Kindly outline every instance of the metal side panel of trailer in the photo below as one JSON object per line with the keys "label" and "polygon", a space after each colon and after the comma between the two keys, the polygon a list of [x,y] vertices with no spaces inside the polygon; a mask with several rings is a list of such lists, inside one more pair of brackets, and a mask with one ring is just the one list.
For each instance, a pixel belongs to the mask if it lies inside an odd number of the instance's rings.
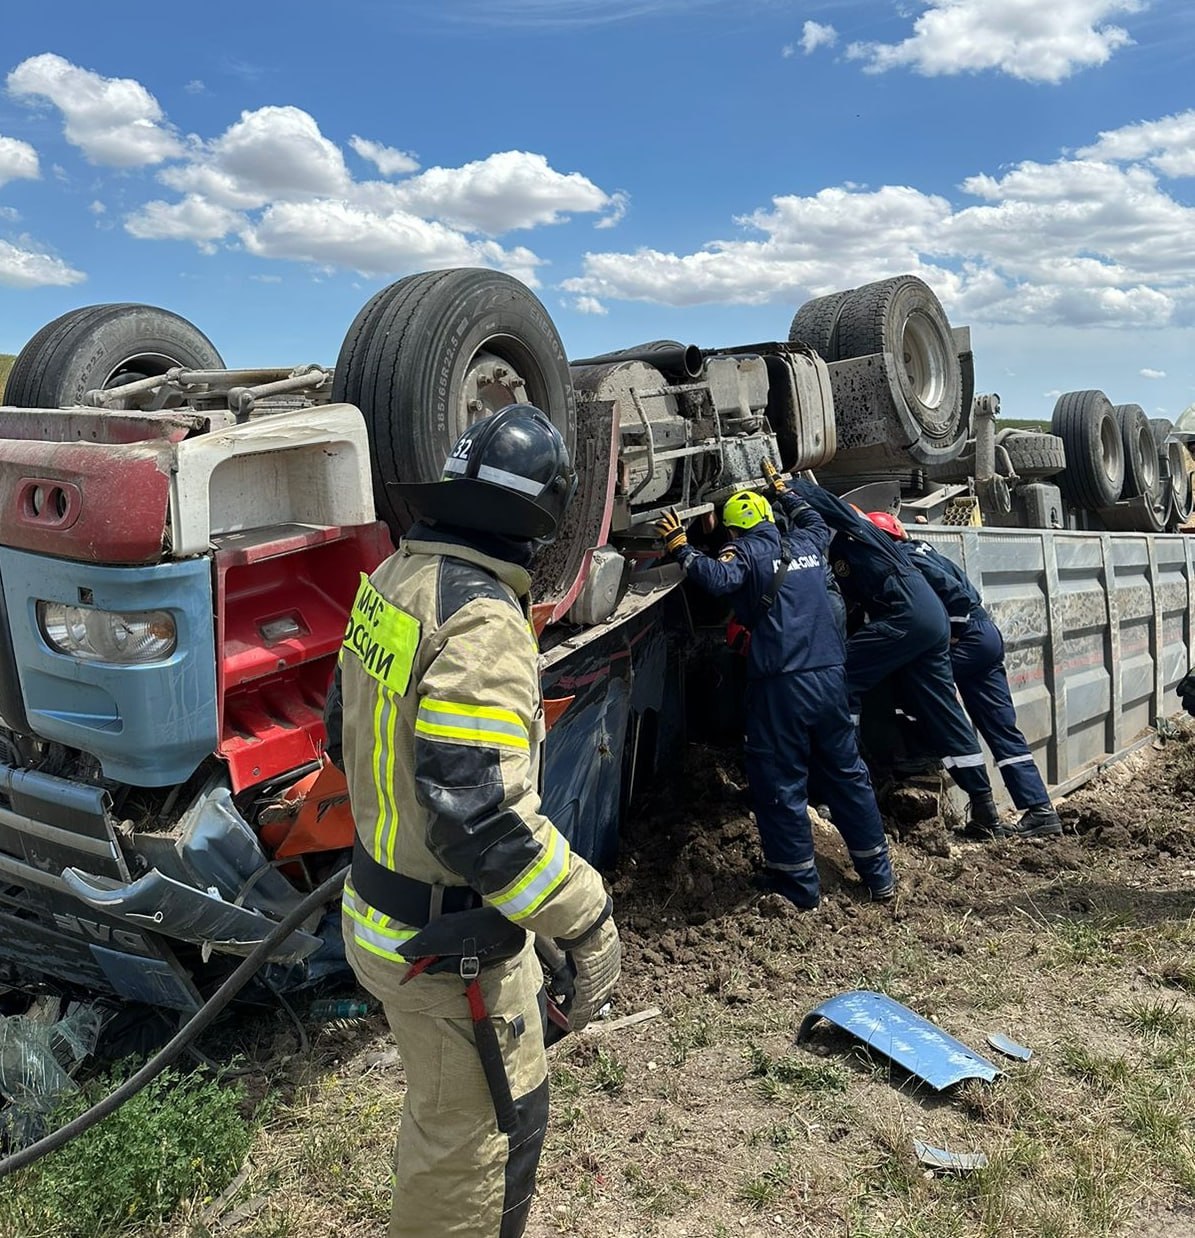
{"label": "metal side panel of trailer", "polygon": [[[1174,689],[1194,659],[1192,617],[1195,612],[1195,538],[1173,535],[925,527],[915,532],[962,566],[981,590],[985,605],[1005,637],[1008,676],[1021,727],[1052,790],[1060,794],[1072,790],[1115,759],[1137,748],[1158,720],[1181,711]],[[1003,784],[992,770],[997,797],[1004,794]]]}

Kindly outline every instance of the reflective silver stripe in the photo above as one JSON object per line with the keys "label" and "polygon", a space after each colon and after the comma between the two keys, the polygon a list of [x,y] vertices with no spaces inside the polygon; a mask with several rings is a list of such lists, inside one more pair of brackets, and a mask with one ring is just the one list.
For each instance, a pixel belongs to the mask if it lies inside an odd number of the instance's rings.
{"label": "reflective silver stripe", "polygon": [[849,853],[853,859],[865,859],[874,857],[883,854],[887,851],[886,845],[882,845],[866,850],[860,851],[850,850]]}
{"label": "reflective silver stripe", "polygon": [[558,886],[564,878],[569,867],[570,849],[566,839],[554,830],[546,854],[537,861],[538,871],[533,867],[530,879],[522,878],[511,893],[500,893],[490,897],[489,901],[508,918],[517,920],[534,912]]}
{"label": "reflective silver stripe", "polygon": [[468,460],[455,457],[449,457],[445,462],[443,469],[444,472],[462,473],[466,471],[468,466]]}
{"label": "reflective silver stripe", "polygon": [[950,622],[954,624],[968,624],[970,621],[970,616],[954,617],[950,617]]}
{"label": "reflective silver stripe", "polygon": [[766,867],[773,870],[781,872],[792,873],[804,872],[816,867],[816,859],[811,859],[808,861],[793,865],[785,865],[768,862]]}
{"label": "reflective silver stripe", "polygon": [[527,738],[528,733],[525,727],[514,723],[470,714],[448,713],[431,708],[421,703],[417,716],[422,720],[438,725],[472,730],[489,731],[513,736],[522,739]]}
{"label": "reflective silver stripe", "polygon": [[416,935],[416,930],[387,932],[375,929],[353,918],[353,936],[360,943],[372,946],[381,951],[391,954],[397,959],[403,959],[400,951],[401,945]]}
{"label": "reflective silver stripe", "polygon": [[1002,768],[1013,764],[1024,763],[1031,763],[1034,759],[1032,753],[1025,753],[1025,754],[1004,759],[997,762],[997,768]]}
{"label": "reflective silver stripe", "polygon": [[544,489],[544,483],[526,478],[514,473],[487,465],[480,465],[476,475],[478,479],[494,483],[529,495],[538,496]]}
{"label": "reflective silver stripe", "polygon": [[860,714],[851,714],[850,719],[853,725],[858,725],[860,720]]}
{"label": "reflective silver stripe", "polygon": [[946,756],[941,758],[943,766],[947,768],[958,767],[976,767],[985,765],[985,759],[982,753],[975,753],[958,756]]}

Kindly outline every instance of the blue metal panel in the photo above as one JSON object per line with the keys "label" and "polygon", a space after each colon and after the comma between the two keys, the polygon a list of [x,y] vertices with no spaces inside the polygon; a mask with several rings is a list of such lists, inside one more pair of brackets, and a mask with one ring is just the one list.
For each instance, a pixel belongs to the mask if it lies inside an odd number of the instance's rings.
{"label": "blue metal panel", "polygon": [[[218,730],[212,589],[209,561],[202,559],[140,567],[110,567],[67,561],[0,548],[0,576],[12,625],[13,648],[20,671],[20,685],[30,726],[40,736],[90,753],[100,760],[106,778],[144,786],[168,785],[185,780],[216,747]],[[158,663],[124,666],[79,660],[50,649],[37,627],[36,604],[39,599],[78,606],[85,595],[99,609],[118,611],[164,610],[172,615],[179,635],[175,653]]]}
{"label": "blue metal panel", "polygon": [[798,1042],[804,1041],[818,1020],[826,1020],[858,1037],[870,1048],[882,1054],[939,1091],[970,1077],[991,1082],[1002,1073],[999,1068],[924,1018],[886,995],[868,991],[851,991],[836,996],[818,1005],[802,1020],[797,1038]]}

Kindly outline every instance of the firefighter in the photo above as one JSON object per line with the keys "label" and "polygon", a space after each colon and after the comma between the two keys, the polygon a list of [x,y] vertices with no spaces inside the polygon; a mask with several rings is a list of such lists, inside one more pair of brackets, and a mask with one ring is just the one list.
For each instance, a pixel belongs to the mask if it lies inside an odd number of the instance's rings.
{"label": "firefighter", "polygon": [[563,439],[543,412],[518,403],[470,426],[451,450],[440,481],[394,487],[421,516],[388,559],[359,587],[340,658],[344,763],[356,826],[354,855],[342,907],[345,950],[359,982],[381,1001],[405,1067],[408,1089],[398,1138],[390,1238],[448,1235],[515,1238],[524,1232],[549,1111],[542,978],[532,933],[554,939],[570,963],[575,991],[569,1010],[571,1028],[580,1029],[609,998],[621,969],[619,938],[602,880],[540,811],[538,772],[544,733],[536,645],[529,609],[530,565],[538,549],[553,539],[577,484]]}
{"label": "firefighter", "polygon": [[976,837],[1044,837],[1062,834],[1061,823],[1017,721],[1006,673],[1003,636],[982,605],[982,597],[964,570],[925,541],[911,539],[900,520],[887,512],[871,512],[868,519],[897,542],[942,602],[950,624],[950,652],[955,682],[969,716],[987,743],[1014,804],[1023,814],[1016,824],[974,828]]}
{"label": "firefighter", "polygon": [[846,671],[853,719],[857,726],[863,696],[890,676],[898,677],[900,693],[921,727],[919,738],[928,752],[938,757],[955,782],[969,797],[968,825],[977,829],[994,828],[1000,822],[979,740],[956,696],[950,659],[949,623],[935,593],[898,548],[859,511],[808,479],[794,479],[788,486],[794,497],[807,501],[837,532],[830,550],[832,566],[846,601],[863,612],[867,619],[847,639]]}
{"label": "firefighter", "polygon": [[766,867],[756,877],[758,887],[781,894],[800,909],[818,907],[820,887],[808,810],[808,784],[812,767],[855,868],[874,900],[889,900],[896,890],[882,823],[866,768],[859,755],[847,705],[843,642],[826,587],[824,555],[831,536],[826,524],[808,505],[794,500],[786,504],[790,532],[782,539],[767,499],[748,489],[732,495],[723,506],[722,520],[733,539],[713,558],[689,546],[684,527],[673,511],[655,523],[667,553],[676,558],[691,581],[711,594],[731,598],[737,621],[748,631],[745,765]]}

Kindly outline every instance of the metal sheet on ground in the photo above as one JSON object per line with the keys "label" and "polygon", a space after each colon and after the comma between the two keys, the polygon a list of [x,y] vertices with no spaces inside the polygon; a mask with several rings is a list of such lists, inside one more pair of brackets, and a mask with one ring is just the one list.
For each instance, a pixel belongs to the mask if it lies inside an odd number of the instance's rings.
{"label": "metal sheet on ground", "polygon": [[814,1025],[820,1020],[830,1022],[857,1037],[870,1048],[882,1054],[937,1090],[942,1090],[970,1077],[991,1082],[1002,1073],[999,1068],[929,1021],[886,995],[868,991],[852,991],[835,996],[815,1007],[802,1021],[797,1037],[798,1043],[807,1039]]}

